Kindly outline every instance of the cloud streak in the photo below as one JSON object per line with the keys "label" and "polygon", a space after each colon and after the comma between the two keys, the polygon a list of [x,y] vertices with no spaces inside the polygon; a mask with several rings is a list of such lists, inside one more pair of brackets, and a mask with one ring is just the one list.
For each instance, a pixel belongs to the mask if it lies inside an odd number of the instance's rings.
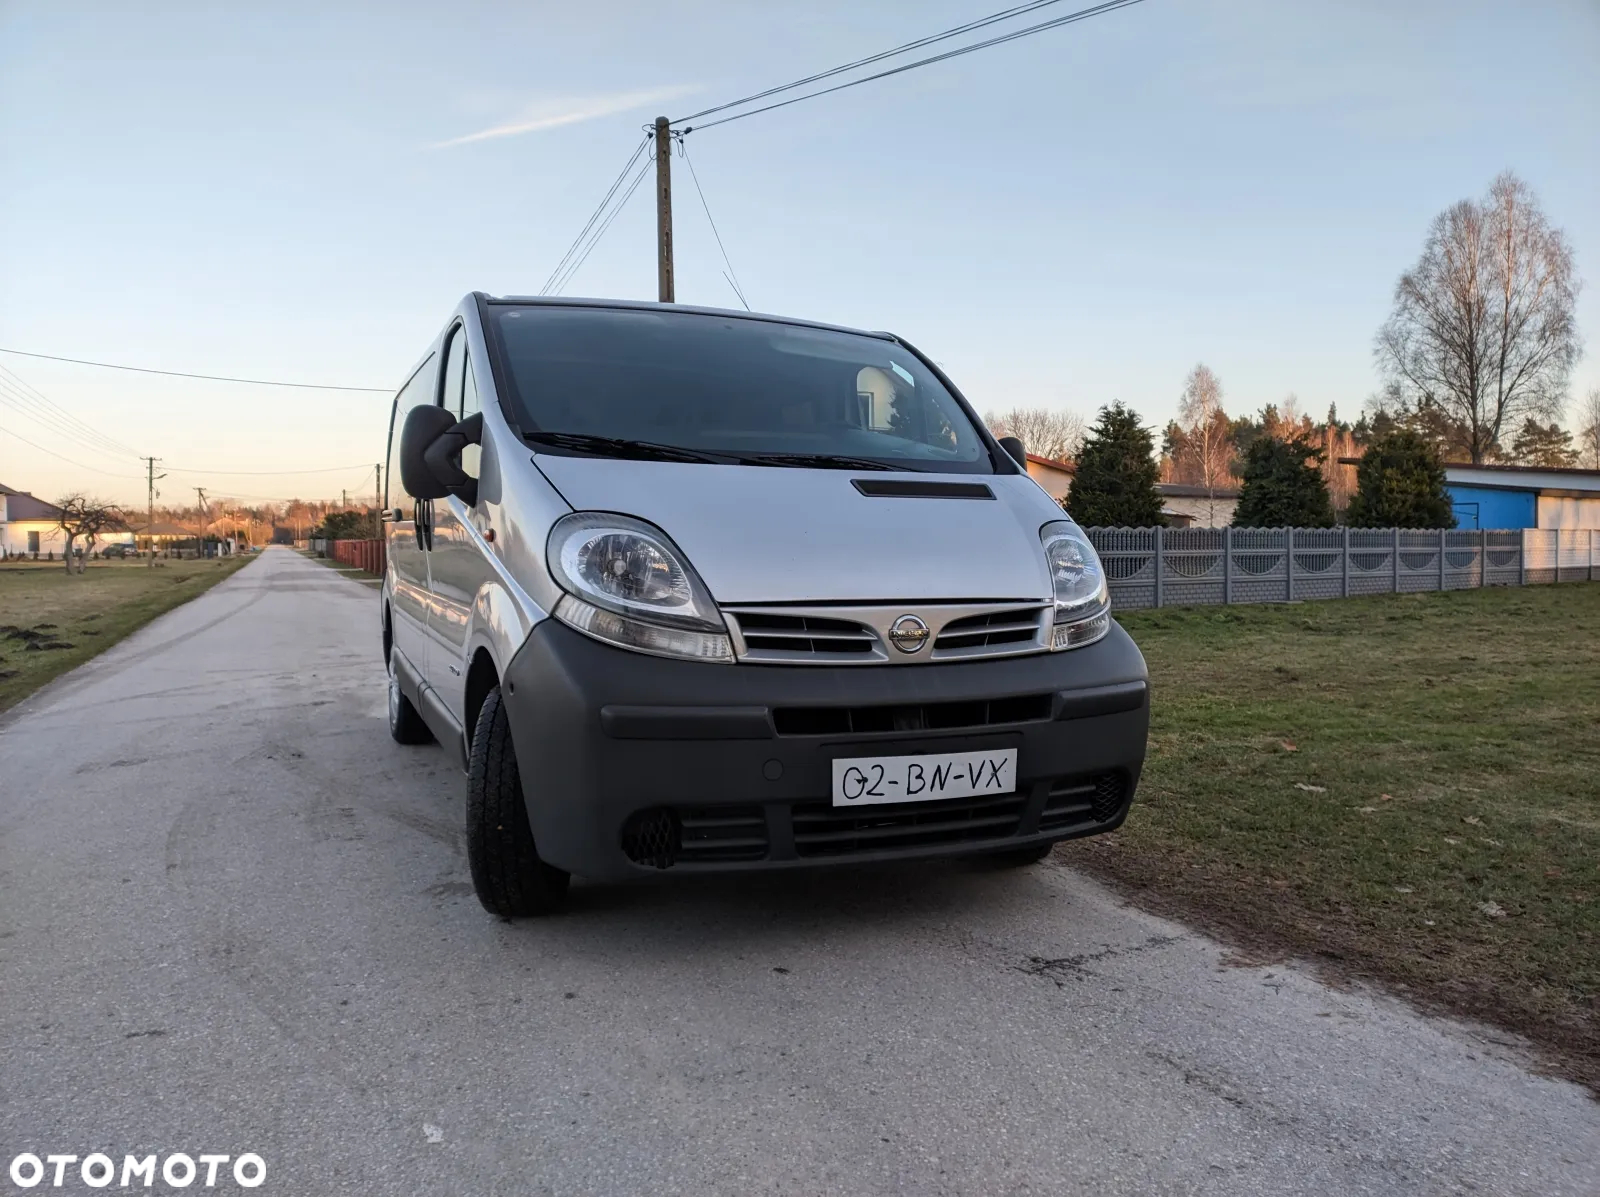
{"label": "cloud streak", "polygon": [[473,133],[436,143],[428,148],[440,149],[489,140],[538,132],[583,122],[679,98],[697,91],[697,87],[688,84],[651,89],[587,96],[571,96],[536,103],[512,120]]}

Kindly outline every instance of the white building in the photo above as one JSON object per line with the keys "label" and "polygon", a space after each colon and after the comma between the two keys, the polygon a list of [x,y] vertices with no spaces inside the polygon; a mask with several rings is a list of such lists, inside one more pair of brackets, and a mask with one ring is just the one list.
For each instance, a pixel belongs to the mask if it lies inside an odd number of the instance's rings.
{"label": "white building", "polygon": [[58,523],[59,509],[53,505],[25,492],[19,492],[0,483],[0,556],[29,556],[64,552],[65,534]]}

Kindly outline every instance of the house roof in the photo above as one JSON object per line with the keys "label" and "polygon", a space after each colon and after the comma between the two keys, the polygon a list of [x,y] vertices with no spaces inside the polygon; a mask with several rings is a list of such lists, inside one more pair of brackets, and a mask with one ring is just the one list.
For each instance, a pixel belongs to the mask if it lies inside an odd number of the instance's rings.
{"label": "house roof", "polygon": [[54,523],[60,515],[59,508],[26,492],[16,490],[0,483],[0,493],[6,497],[5,508],[6,520],[10,522],[33,521],[47,521]]}
{"label": "house roof", "polygon": [[1237,487],[1219,486],[1209,488],[1202,484],[1194,484],[1167,482],[1159,482],[1156,489],[1163,498],[1214,498],[1220,500],[1234,500],[1240,497],[1240,491]]}
{"label": "house roof", "polygon": [[1075,464],[1064,460],[1055,459],[1032,453],[1026,455],[1029,463],[1034,464],[1061,471],[1070,474],[1075,473]]}
{"label": "house roof", "polygon": [[1507,464],[1476,464],[1465,462],[1450,462],[1443,465],[1446,470],[1474,470],[1491,471],[1511,474],[1520,473],[1545,474],[1555,474],[1588,478],[1600,483],[1600,469],[1577,467],[1549,467],[1533,465]]}
{"label": "house roof", "polygon": [[166,521],[157,521],[151,525],[130,526],[128,530],[139,536],[146,536],[150,535],[193,538],[196,534],[193,528],[186,528]]}
{"label": "house roof", "polygon": [[1473,464],[1456,463],[1444,465],[1447,482],[1454,485],[1468,485],[1491,489],[1535,491],[1547,496],[1600,498],[1600,470],[1582,468]]}

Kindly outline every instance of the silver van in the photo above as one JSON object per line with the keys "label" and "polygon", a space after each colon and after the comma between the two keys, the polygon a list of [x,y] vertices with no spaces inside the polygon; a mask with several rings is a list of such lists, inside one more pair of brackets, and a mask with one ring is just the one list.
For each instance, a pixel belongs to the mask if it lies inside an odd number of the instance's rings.
{"label": "silver van", "polygon": [[1041,859],[1055,841],[1114,829],[1125,819],[1147,748],[1147,672],[1140,652],[1110,616],[1104,570],[1086,536],[1027,475],[1021,442],[995,440],[939,367],[899,337],[741,312],[631,302],[508,298],[467,296],[393,401],[388,457],[387,564],[381,595],[390,734],[403,745],[435,739],[458,753],[467,773],[465,827],[471,873],[482,905],[504,917],[547,912],[562,903],[572,873],[595,880],[970,854],[1021,864]]}

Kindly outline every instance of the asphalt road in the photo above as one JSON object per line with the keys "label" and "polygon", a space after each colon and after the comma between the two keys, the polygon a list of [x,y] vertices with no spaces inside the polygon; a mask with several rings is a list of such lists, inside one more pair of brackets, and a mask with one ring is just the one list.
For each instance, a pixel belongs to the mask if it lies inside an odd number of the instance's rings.
{"label": "asphalt road", "polygon": [[[572,912],[549,921],[498,922],[476,905],[459,841],[463,778],[439,748],[400,748],[386,737],[374,592],[285,550],[277,550],[38,696],[0,723],[0,1167],[18,1153],[258,1153],[268,1166],[262,1194],[912,1193],[1283,1194],[1600,1194],[1600,1107],[1575,1088],[1528,1074],[1513,1048],[1367,995],[1330,990],[1296,969],[1228,966],[1215,943],[1128,908],[1060,863],[1004,874],[954,864],[629,888],[575,887]],[[71,1168],[63,1189],[87,1192]]]}

